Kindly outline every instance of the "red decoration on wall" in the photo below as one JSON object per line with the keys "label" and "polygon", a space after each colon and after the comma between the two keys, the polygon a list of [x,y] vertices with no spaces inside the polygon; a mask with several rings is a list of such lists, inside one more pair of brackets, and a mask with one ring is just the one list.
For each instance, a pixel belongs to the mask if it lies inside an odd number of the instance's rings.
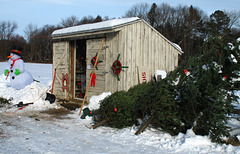
{"label": "red decoration on wall", "polygon": [[120,74],[120,73],[122,69],[122,65],[120,61],[119,60],[115,60],[112,66],[113,73],[117,75]]}
{"label": "red decoration on wall", "polygon": [[64,73],[62,73],[63,77],[62,83],[62,87],[63,93],[65,89],[68,93],[68,76],[67,72],[65,76]]}
{"label": "red decoration on wall", "polygon": [[97,58],[96,57],[97,57],[97,53],[96,52],[96,56],[95,55],[91,60],[91,62],[94,67],[95,63],[96,61],[96,67],[97,71],[98,69],[97,67],[98,63],[103,62],[101,61],[97,61],[97,63],[96,60]]}
{"label": "red decoration on wall", "polygon": [[148,81],[147,80],[146,72],[142,72],[142,81],[144,82]]}
{"label": "red decoration on wall", "polygon": [[[94,72],[91,80],[91,88],[92,86],[95,87],[95,82],[96,76]],[[92,74],[91,72],[90,76],[90,78]]]}
{"label": "red decoration on wall", "polygon": [[118,59],[114,61],[111,68],[112,68],[113,73],[117,75],[118,81],[120,81],[120,79],[118,75],[119,75],[123,67],[124,68],[128,68],[128,66],[122,66],[121,62],[119,61],[120,53],[117,58]]}

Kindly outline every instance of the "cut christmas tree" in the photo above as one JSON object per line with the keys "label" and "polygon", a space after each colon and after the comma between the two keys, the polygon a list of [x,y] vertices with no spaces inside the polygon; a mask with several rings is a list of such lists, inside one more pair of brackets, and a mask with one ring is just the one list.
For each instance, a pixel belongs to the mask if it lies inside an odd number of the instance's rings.
{"label": "cut christmas tree", "polygon": [[137,118],[144,122],[136,134],[142,133],[146,127],[152,127],[172,135],[177,135],[179,132],[186,133],[187,130],[192,128],[197,135],[207,135],[215,142],[224,142],[224,137],[228,137],[230,129],[227,125],[228,118],[233,112],[234,107],[233,104],[237,102],[237,96],[234,95],[234,91],[239,90],[239,83],[238,79],[240,74],[239,58],[240,48],[239,42],[230,45],[223,43],[221,39],[215,38],[209,38],[204,44],[202,54],[194,57],[190,57],[188,60],[173,71],[169,73],[166,78],[157,83],[151,82],[145,84],[141,84],[129,89],[129,92],[117,92],[106,98],[100,103],[100,109],[96,111],[95,120],[96,122],[105,121],[105,125],[113,127],[120,128],[131,126],[137,123]]}

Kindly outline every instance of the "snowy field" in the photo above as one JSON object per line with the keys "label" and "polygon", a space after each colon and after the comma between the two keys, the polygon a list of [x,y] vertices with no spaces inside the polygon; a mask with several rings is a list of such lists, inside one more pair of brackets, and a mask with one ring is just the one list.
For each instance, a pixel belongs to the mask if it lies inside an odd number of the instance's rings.
{"label": "snowy field", "polygon": [[[226,153],[240,153],[240,147],[235,147],[231,145],[219,145],[210,141],[207,136],[196,136],[191,129],[185,134],[181,134],[173,137],[165,133],[160,133],[153,129],[148,129],[138,136],[134,135],[137,130],[135,126],[119,130],[107,127],[99,127],[96,129],[90,129],[92,121],[91,117],[87,117],[86,119],[81,119],[78,115],[79,110],[73,111],[68,111],[60,107],[57,103],[51,104],[47,101],[44,100],[42,94],[49,90],[52,82],[52,64],[45,64],[25,63],[25,68],[33,75],[34,79],[40,81],[40,83],[35,82],[21,90],[15,90],[9,86],[9,78],[7,81],[3,73],[6,67],[6,63],[0,63],[0,97],[11,99],[13,104],[19,103],[21,101],[27,103],[34,101],[34,104],[16,112],[16,108],[4,107],[0,108],[0,153],[44,153],[48,154],[61,153],[65,154],[74,153],[129,153],[133,154],[144,153]],[[240,122],[233,120],[229,123],[240,128]],[[100,98],[96,96],[90,100],[96,102]],[[240,134],[237,130],[234,132]]]}

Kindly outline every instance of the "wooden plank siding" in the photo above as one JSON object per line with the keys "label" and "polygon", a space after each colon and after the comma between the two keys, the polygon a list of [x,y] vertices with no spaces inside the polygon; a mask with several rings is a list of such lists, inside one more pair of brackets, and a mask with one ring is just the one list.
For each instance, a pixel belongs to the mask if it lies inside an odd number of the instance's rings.
{"label": "wooden plank siding", "polygon": [[107,67],[110,67],[120,53],[120,60],[123,66],[127,66],[130,68],[123,69],[119,76],[121,81],[117,81],[117,79],[110,70],[106,79],[105,83],[106,83],[105,87],[108,87],[104,90],[113,92],[121,90],[127,90],[134,85],[139,83],[138,78],[138,66],[147,66],[149,69],[149,77],[151,80],[153,73],[157,70],[161,70],[170,71],[174,69],[177,65],[177,61],[178,53],[175,48],[171,46],[169,42],[164,39],[144,22],[136,22],[138,23],[131,24],[123,27],[113,38],[108,35],[106,36],[112,39],[106,39],[109,40],[105,43],[109,46],[108,51],[112,54],[105,57],[107,57],[106,61]]}
{"label": "wooden plank siding", "polygon": [[69,73],[70,63],[69,56],[70,58],[69,51],[69,42],[67,41],[63,42],[58,42],[53,44],[53,55],[54,59],[53,64],[53,71],[54,73],[56,67],[56,76],[53,89],[53,94],[55,94],[58,99],[68,99],[69,97],[69,93],[65,90],[63,93],[62,84],[62,73],[66,74],[67,73],[69,75],[68,82],[68,88],[70,91],[71,79],[70,81],[71,77]]}
{"label": "wooden plank siding", "polygon": [[[137,22],[136,22],[119,27],[111,31],[111,33],[105,33],[105,40],[103,46],[103,48],[100,53],[99,60],[104,62],[98,64],[98,70],[95,69],[96,78],[95,83],[96,83],[95,87],[90,87],[88,93],[87,100],[89,100],[92,95],[98,95],[104,92],[114,92],[122,90],[126,91],[131,87],[139,83],[138,68],[142,66],[147,67],[149,72],[148,77],[151,80],[153,73],[157,70],[164,70],[167,72],[174,70],[178,63],[178,56],[180,53],[173,45],[147,23],[142,20]],[[61,42],[54,42],[53,47],[53,58],[54,56],[53,70],[64,54],[66,55],[58,67],[57,72],[58,76],[55,82],[54,89],[54,94],[60,99],[70,99],[74,98],[74,61],[73,55],[74,49],[72,48],[73,38],[67,36],[71,39]],[[74,40],[86,39],[86,66],[91,65],[92,67],[91,60],[99,50],[102,39],[99,35],[92,35],[86,34],[87,38],[83,33],[78,37],[74,34]],[[111,67],[113,63],[117,58],[120,53],[119,61],[122,63],[122,66],[128,66],[128,68],[123,68],[119,75],[120,81],[118,81],[116,76],[112,71]],[[70,95],[62,92],[62,73],[68,73],[70,77],[69,80],[69,87]],[[86,85],[88,85],[92,68],[86,70]]]}
{"label": "wooden plank siding", "polygon": [[[98,63],[97,68],[99,69],[95,69],[94,74],[95,72],[96,77],[95,82],[95,88],[94,86],[90,86],[88,92],[88,96],[97,95],[105,91],[105,77],[103,73],[103,72],[107,72],[105,71],[106,61],[106,53],[105,49],[104,49],[100,51],[100,53],[98,61],[104,61],[100,63]],[[91,39],[86,41],[86,48],[87,46],[86,53],[87,51],[86,55],[87,65],[88,65],[92,66],[91,68],[86,70],[86,86],[91,82],[90,79],[90,74],[91,74],[93,69],[93,65],[91,63],[91,61],[92,57],[96,56],[99,50],[101,45],[102,39]],[[104,48],[105,44],[105,42],[103,45]]]}
{"label": "wooden plank siding", "polygon": [[75,92],[74,94],[75,88],[74,89],[75,85],[75,41],[70,41],[70,64],[69,63],[70,67],[70,73],[69,73],[70,75],[69,80],[70,80],[69,95],[69,99],[74,99],[75,95],[74,97]]}

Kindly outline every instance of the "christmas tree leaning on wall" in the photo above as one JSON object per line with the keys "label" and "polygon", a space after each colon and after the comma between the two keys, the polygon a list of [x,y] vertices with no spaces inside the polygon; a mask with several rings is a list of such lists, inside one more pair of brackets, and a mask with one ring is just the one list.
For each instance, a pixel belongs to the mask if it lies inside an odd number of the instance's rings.
{"label": "christmas tree leaning on wall", "polygon": [[216,38],[212,38],[205,41],[203,54],[190,58],[184,63],[168,74],[166,78],[157,83],[151,82],[145,84],[141,84],[129,89],[129,92],[117,92],[106,98],[100,103],[100,108],[94,118],[96,123],[97,123],[107,118],[105,125],[118,128],[127,127],[137,123],[137,119],[141,119],[146,126],[156,128],[176,136],[179,132],[186,133],[187,130],[192,128],[197,135],[207,135],[215,142],[224,142],[223,137],[228,137],[230,129],[227,125],[228,116],[232,115],[234,107],[233,103],[237,102],[237,98],[234,94],[235,90],[240,90],[239,85],[239,80],[240,44],[239,40],[232,44],[224,44],[221,39]]}

